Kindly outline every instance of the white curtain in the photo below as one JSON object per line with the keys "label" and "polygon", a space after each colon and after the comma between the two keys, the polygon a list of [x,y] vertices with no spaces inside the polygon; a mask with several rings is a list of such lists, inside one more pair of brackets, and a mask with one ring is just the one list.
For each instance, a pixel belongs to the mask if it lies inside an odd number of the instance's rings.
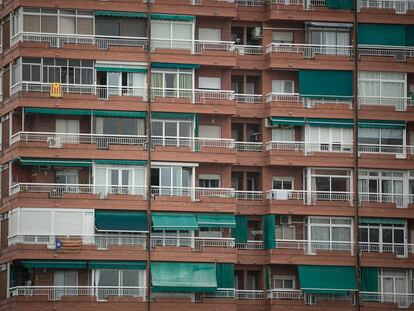
{"label": "white curtain", "polygon": [[95,120],[95,125],[96,133],[99,134],[103,134],[103,130],[104,118],[98,117]]}
{"label": "white curtain", "polygon": [[145,119],[137,119],[137,135],[145,135]]}
{"label": "white curtain", "polygon": [[330,232],[329,227],[315,226],[311,226],[311,240],[314,241],[329,241],[330,239]]}
{"label": "white curtain", "polygon": [[333,227],[332,230],[332,241],[337,241],[350,242],[351,240],[351,228],[343,227]]}
{"label": "white curtain", "polygon": [[133,183],[134,189],[133,193],[136,194],[144,195],[145,194],[146,176],[146,167],[137,167],[139,168],[134,168],[134,181]]}
{"label": "white curtain", "polygon": [[95,193],[100,195],[104,195],[108,194],[108,189],[109,189],[108,185],[107,176],[107,168],[103,167],[96,167],[95,166],[94,171],[93,181],[95,189]]}

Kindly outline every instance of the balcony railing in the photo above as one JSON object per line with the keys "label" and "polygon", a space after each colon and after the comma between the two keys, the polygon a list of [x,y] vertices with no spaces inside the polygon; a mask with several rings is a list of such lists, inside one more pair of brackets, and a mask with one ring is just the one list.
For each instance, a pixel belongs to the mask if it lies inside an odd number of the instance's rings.
{"label": "balcony railing", "polygon": [[235,197],[239,200],[258,201],[264,200],[263,199],[263,192],[261,191],[242,191],[236,190],[235,193]]}
{"label": "balcony railing", "polygon": [[263,97],[262,95],[254,94],[234,94],[236,102],[238,103],[251,104],[259,104],[263,102]]}
{"label": "balcony railing", "polygon": [[233,188],[214,188],[192,187],[187,187],[165,186],[151,186],[151,192],[153,196],[184,196],[189,197],[193,200],[202,200],[202,198],[216,198],[229,199],[235,197]]}
{"label": "balcony railing", "polygon": [[294,240],[280,239],[276,239],[276,249],[290,249],[303,250],[307,254],[315,254],[315,251],[347,251],[353,253],[354,243],[350,241],[327,241],[305,240]]}
{"label": "balcony railing", "polygon": [[398,145],[389,145],[369,144],[359,144],[358,149],[360,153],[371,153],[392,154],[399,155],[399,157],[403,158],[407,155],[413,155],[414,153],[414,146]]}
{"label": "balcony railing", "polygon": [[248,152],[259,152],[263,151],[263,143],[259,142],[242,142],[236,141],[235,143],[235,147],[237,151]]}
{"label": "balcony railing", "polygon": [[266,46],[266,53],[285,53],[302,54],[306,58],[313,58],[317,55],[341,56],[345,56],[351,59],[352,53],[352,46],[348,45],[332,45],[310,44],[306,44],[284,43],[272,43]]}
{"label": "balcony railing", "polygon": [[359,56],[371,56],[390,57],[394,57],[396,61],[406,62],[407,57],[414,57],[414,47],[398,46],[372,45],[358,45],[358,50]]}
{"label": "balcony railing", "polygon": [[217,100],[221,100],[230,101],[234,100],[234,92],[225,90],[208,90],[196,89],[158,88],[152,88],[151,93],[153,98],[157,97],[168,98],[180,98],[189,100],[194,103],[199,103],[203,104],[207,101]]}
{"label": "balcony railing", "polygon": [[268,299],[277,300],[304,300],[304,294],[301,290],[289,289],[272,289],[267,291],[267,297]]}
{"label": "balcony railing", "polygon": [[146,247],[146,239],[147,239],[145,235],[131,234],[97,234],[90,236],[74,236],[38,235],[17,235],[8,237],[8,245],[21,244],[25,244],[48,245],[53,248],[56,244],[56,239],[62,239],[77,240],[81,241],[83,245],[96,245],[97,249],[106,249],[110,246],[140,246],[144,248]]}
{"label": "balcony railing", "polygon": [[139,47],[146,49],[148,44],[148,39],[143,37],[108,36],[98,35],[65,34],[52,34],[46,33],[26,32],[22,32],[11,38],[11,46],[19,42],[29,42],[48,43],[52,47],[57,48],[61,48],[68,44],[81,45],[94,45],[101,49],[108,49],[109,46],[116,46]]}
{"label": "balcony railing", "polygon": [[374,106],[389,107],[393,107],[397,111],[406,111],[408,106],[409,107],[414,107],[414,99],[411,98],[399,97],[388,98],[384,97],[365,97],[359,96],[358,101],[359,103],[359,107],[364,106]]}
{"label": "balcony railing", "polygon": [[244,6],[263,6],[264,4],[264,0],[235,0],[237,4],[237,5]]}
{"label": "balcony railing", "polygon": [[309,97],[304,97],[297,93],[268,93],[266,96],[266,102],[269,103],[273,102],[301,103],[304,108],[313,108],[317,105],[329,104],[330,105],[334,104],[339,105],[346,105],[350,110],[352,107],[352,97],[346,96],[331,97],[322,95],[318,98],[317,96]]}
{"label": "balcony railing", "polygon": [[414,294],[410,293],[401,293],[367,292],[360,292],[359,295],[360,295],[360,299],[362,303],[367,302],[388,303],[392,303],[396,304],[400,307],[403,308],[407,308],[412,304],[414,303]]}
{"label": "balcony railing", "polygon": [[27,192],[32,193],[48,193],[50,198],[60,198],[64,195],[75,195],[96,194],[100,198],[105,198],[109,195],[133,195],[144,196],[146,188],[145,186],[134,186],[128,185],[124,186],[110,185],[77,184],[41,183],[16,183],[10,189],[10,195]]}
{"label": "balcony railing", "polygon": [[161,146],[184,147],[188,147],[195,151],[199,151],[205,148],[218,148],[235,149],[235,142],[233,139],[213,138],[182,137],[158,136],[153,136],[151,139],[152,146]]}
{"label": "balcony railing", "polygon": [[306,204],[313,204],[318,201],[347,201],[352,202],[353,196],[351,192],[335,191],[317,191],[295,190],[274,190],[276,189],[267,191],[266,198],[270,200],[302,200]]}
{"label": "balcony railing", "polygon": [[50,148],[61,148],[67,144],[97,144],[98,148],[108,148],[109,145],[145,145],[147,141],[147,137],[143,135],[122,135],[100,134],[65,133],[43,132],[18,132],[11,137],[10,144],[14,144],[20,142],[36,142],[47,143]]}
{"label": "balcony railing", "polygon": [[[263,53],[263,48],[262,46],[254,45],[235,45],[234,48],[236,52],[240,55],[262,55]],[[245,2],[254,2],[258,0],[256,0],[249,0]],[[238,1],[240,0],[236,0]]]}
{"label": "balcony railing", "polygon": [[348,153],[352,152],[353,148],[353,144],[341,143],[315,143],[311,142],[291,141],[271,141],[266,143],[266,150],[291,151],[303,151],[306,155],[313,152],[343,152]]}
{"label": "balcony railing", "polygon": [[263,241],[257,241],[249,240],[246,242],[236,242],[236,248],[246,250],[254,250],[263,249]]}
{"label": "balcony railing", "polygon": [[385,193],[375,193],[363,192],[359,192],[359,201],[362,202],[386,203],[392,203],[396,204],[397,207],[407,207],[408,204],[413,203],[414,203],[414,195],[412,194],[407,194]]}
{"label": "balcony railing", "polygon": [[107,300],[110,296],[121,297],[142,297],[145,301],[146,287],[126,287],[124,286],[116,287],[98,286],[100,287],[88,286],[16,286],[9,289],[10,296],[40,296],[47,297],[48,300],[55,301],[59,300],[65,296],[74,296],[97,297],[97,300]]}
{"label": "balcony railing", "polygon": [[395,10],[396,13],[405,14],[409,10],[414,10],[414,1],[410,0],[359,0],[358,3],[358,9],[367,8]]}
{"label": "balcony railing", "polygon": [[211,248],[209,247],[220,248],[234,248],[235,246],[234,238],[226,238],[204,237],[173,237],[169,236],[157,235],[153,234],[151,237],[151,249],[153,250],[157,247],[171,246],[178,247],[189,247],[197,251],[201,251],[205,248]]}
{"label": "balcony railing", "polygon": [[[144,100],[146,97],[146,88],[141,87],[119,86],[92,85],[84,84],[68,84],[62,83],[62,94],[71,94],[92,95],[96,95],[100,99],[107,99],[111,96],[131,96],[142,97]],[[11,87],[11,94],[14,94],[18,92],[29,92],[50,93],[51,83],[35,82],[19,82],[19,83]]]}
{"label": "balcony railing", "polygon": [[264,299],[265,295],[265,294],[263,290],[245,290],[230,288],[218,288],[215,292],[202,293],[202,298],[222,298],[243,299],[247,299],[251,300]]}
{"label": "balcony railing", "polygon": [[413,244],[399,243],[386,243],[364,242],[359,242],[359,251],[361,252],[382,253],[394,253],[398,255],[398,256],[405,257],[410,249],[412,249]]}

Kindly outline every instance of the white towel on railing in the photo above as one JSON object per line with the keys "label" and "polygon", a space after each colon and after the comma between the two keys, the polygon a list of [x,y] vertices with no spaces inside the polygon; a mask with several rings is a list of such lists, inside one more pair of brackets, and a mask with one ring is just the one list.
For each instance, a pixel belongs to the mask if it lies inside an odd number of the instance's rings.
{"label": "white towel on railing", "polygon": [[289,192],[288,190],[275,190],[275,199],[278,200],[288,200]]}

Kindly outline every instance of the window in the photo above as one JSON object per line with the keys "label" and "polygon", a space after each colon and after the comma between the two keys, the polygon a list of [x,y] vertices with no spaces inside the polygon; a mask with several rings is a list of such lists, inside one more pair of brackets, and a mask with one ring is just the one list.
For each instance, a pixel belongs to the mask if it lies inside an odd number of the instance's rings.
{"label": "window", "polygon": [[78,271],[64,270],[55,270],[54,273],[54,281],[55,291],[55,297],[60,300],[62,296],[77,296],[77,289],[73,287],[78,287]]}
{"label": "window", "polygon": [[178,120],[174,120],[153,120],[151,125],[152,127],[152,136],[154,145],[171,146],[178,146],[191,147],[191,140],[193,136],[193,121]]}
{"label": "window", "polygon": [[294,180],[294,178],[292,177],[279,177],[274,176],[273,179],[272,185],[274,190],[293,190]]}
{"label": "window", "polygon": [[103,36],[110,36],[115,37],[119,36],[134,37],[146,37],[146,19],[132,18],[121,17],[121,18],[116,17],[98,16],[96,18],[96,34]]}
{"label": "window", "polygon": [[405,255],[405,250],[406,230],[405,225],[393,225],[373,224],[359,225],[360,238],[360,242],[362,250],[368,252],[391,253],[395,253],[401,255]]}
{"label": "window", "polygon": [[373,101],[371,102],[375,104],[375,100],[379,98],[386,98],[390,99],[395,98],[405,98],[407,95],[407,73],[389,72],[364,72],[362,71],[358,73],[358,90],[359,96],[364,97],[364,99],[368,104],[370,97]]}
{"label": "window", "polygon": [[199,137],[206,138],[221,138],[221,126],[205,125],[199,125]]}
{"label": "window", "polygon": [[12,38],[18,34],[21,31],[20,26],[21,13],[21,9],[16,9],[11,15],[10,20],[11,36]]}
{"label": "window", "polygon": [[20,58],[14,61],[13,60],[11,71],[11,86],[13,86],[21,82],[21,60]]}
{"label": "window", "polygon": [[282,127],[278,128],[273,128],[272,131],[272,141],[277,142],[292,142],[296,141],[295,136],[295,129],[292,127]]}
{"label": "window", "polygon": [[295,289],[295,276],[293,275],[273,275],[273,289]]}
{"label": "window", "polygon": [[314,126],[305,126],[305,142],[308,143],[307,148],[308,151],[331,152],[352,152],[353,128],[322,127]]}
{"label": "window", "polygon": [[214,41],[221,41],[221,29],[202,28],[199,28],[199,40]]}
{"label": "window", "polygon": [[275,43],[293,43],[294,41],[294,33],[291,31],[272,31],[272,42]]}
{"label": "window", "polygon": [[192,98],[193,90],[193,81],[194,71],[190,70],[176,69],[178,70],[160,71],[152,71],[151,80],[152,78],[152,88],[154,96],[171,97]]}
{"label": "window", "polygon": [[277,225],[275,233],[277,241],[278,240],[295,240],[296,238],[296,229],[294,225]]}
{"label": "window", "polygon": [[[143,297],[145,293],[144,286],[145,288],[145,270],[140,270],[130,269],[126,270],[118,269],[99,269],[94,271],[94,283],[97,288],[98,300],[106,300],[109,295],[134,296]],[[109,287],[111,290],[107,291]]]}
{"label": "window", "polygon": [[[409,286],[408,285],[408,270],[404,269],[380,269],[379,274],[379,290],[381,293],[394,294],[407,294]],[[402,296],[390,297],[387,295],[382,297],[384,302],[388,302],[401,301]]]}
{"label": "window", "polygon": [[206,188],[220,188],[221,186],[221,176],[217,174],[200,174],[199,177],[199,187]]}
{"label": "window", "polygon": [[199,77],[199,89],[210,90],[221,90],[221,78],[219,77]]}
{"label": "window", "polygon": [[182,230],[154,230],[152,235],[155,239],[156,246],[165,246],[190,247],[194,245],[194,231]]}
{"label": "window", "polygon": [[329,45],[348,46],[350,43],[350,32],[347,30],[331,29],[327,28],[315,29],[310,28],[310,38],[311,44],[320,45]]}
{"label": "window", "polygon": [[55,182],[59,184],[77,184],[78,182],[78,171],[76,170],[70,169],[72,170],[67,170],[57,171],[56,174]]}
{"label": "window", "polygon": [[294,92],[294,81],[290,80],[272,80],[272,93],[279,94],[293,94]]}
{"label": "window", "polygon": [[185,49],[192,49],[193,45],[193,30],[194,26],[193,23],[168,21],[152,20],[151,23],[151,37],[153,40],[153,44],[155,48],[162,48]]}
{"label": "window", "polygon": [[158,193],[160,195],[176,195],[180,196],[185,195],[191,195],[192,180],[193,172],[192,167],[173,166],[161,166],[152,168],[151,182],[151,186],[154,190],[154,193]]}
{"label": "window", "polygon": [[[372,128],[360,128],[358,133],[359,137],[359,144],[378,145],[370,147],[369,151],[370,150],[380,152],[387,152],[387,145],[404,145],[404,131],[406,130],[400,129]],[[395,151],[395,148],[391,149]],[[383,148],[380,147],[383,146]]]}
{"label": "window", "polygon": [[56,133],[69,134],[78,134],[80,130],[80,127],[79,120],[59,119],[57,119],[56,122]]}
{"label": "window", "polygon": [[341,196],[345,191],[346,193],[350,192],[351,174],[349,170],[333,169],[311,169],[311,191],[315,191],[318,193],[315,193],[316,199],[323,200],[329,200],[336,197],[337,195]]}
{"label": "window", "polygon": [[97,135],[98,134],[117,135],[145,135],[145,119],[129,118],[121,118],[101,117],[97,117],[95,121],[95,127]]}
{"label": "window", "polygon": [[352,228],[352,219],[339,217],[332,218],[326,217],[307,217],[305,224],[305,239],[310,241],[312,251],[318,249],[327,250],[351,250],[352,246],[351,244]]}

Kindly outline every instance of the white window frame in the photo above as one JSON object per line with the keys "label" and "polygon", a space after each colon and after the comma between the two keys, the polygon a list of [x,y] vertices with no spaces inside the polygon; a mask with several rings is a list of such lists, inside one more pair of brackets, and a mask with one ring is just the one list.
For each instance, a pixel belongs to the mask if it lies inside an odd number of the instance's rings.
{"label": "white window frame", "polygon": [[[375,128],[378,130],[378,143],[374,144],[373,148],[375,145],[378,146],[380,149],[377,151],[383,152],[387,152],[387,147],[391,145],[381,143],[383,142],[382,141],[383,135],[383,130],[389,130],[387,129],[379,128]],[[393,129],[396,130],[400,130],[402,134],[402,140],[401,145],[394,145],[397,146],[405,146],[406,144],[406,129]],[[365,129],[359,129],[359,138],[361,138],[361,132]],[[369,146],[371,144],[360,143],[360,144]],[[404,148],[401,148],[401,153],[402,153]],[[381,149],[380,147],[384,147],[384,149]]]}
{"label": "white window frame", "polygon": [[[294,225],[277,225],[275,229],[276,229],[275,233],[277,241],[278,240],[296,240],[296,226]],[[292,230],[292,238],[287,239],[288,232],[286,231],[288,230]]]}
{"label": "white window frame", "polygon": [[[378,274],[378,288],[381,294],[381,302],[398,302],[398,303],[403,299],[397,294],[407,294],[410,292],[409,275],[409,270],[407,269],[390,269],[380,268]],[[391,293],[387,293],[383,291],[384,287],[384,279],[392,279],[393,283],[393,292]],[[405,287],[406,291],[402,293],[396,292],[396,279],[405,280]],[[386,272],[397,272],[397,270],[400,270],[405,273],[405,276],[393,275],[393,276],[387,273],[389,275],[385,275]],[[393,301],[390,301],[390,299],[389,294],[393,295],[394,293]],[[387,294],[389,295],[384,295]]]}
{"label": "white window frame", "polygon": [[[221,175],[219,174],[199,174],[198,179],[200,180],[206,180],[213,181],[211,180],[218,181],[218,188],[221,188]],[[210,188],[209,186],[208,188]]]}
{"label": "white window frame", "polygon": [[[407,227],[407,223],[403,226],[392,225],[374,224],[363,224],[359,225],[359,229],[367,229],[368,242],[360,240],[360,244],[361,243],[365,244],[368,252],[385,253],[396,253],[402,256],[406,255],[407,239],[408,233]],[[387,243],[383,242],[383,236],[384,230],[392,230],[392,243]],[[399,244],[394,242],[394,235],[396,230],[403,231],[403,243]],[[370,242],[370,229],[374,229],[378,230],[378,242]]]}
{"label": "white window frame", "polygon": [[[293,290],[296,289],[296,277],[293,275],[273,275],[272,278],[272,289]],[[275,282],[277,281],[282,281],[283,285],[283,287],[276,287]],[[292,281],[292,287],[285,287],[285,281]]]}
{"label": "white window frame", "polygon": [[[156,136],[152,135],[152,138],[156,138],[156,145],[168,146],[187,147],[191,147],[193,139],[195,135],[195,125],[193,121],[186,120],[166,119],[152,119],[152,123],[158,122],[162,124],[162,136]],[[191,137],[181,137],[179,132],[180,128],[180,124],[184,123],[190,124],[191,128],[190,127],[190,131]],[[176,123],[176,136],[166,136],[166,123]]]}
{"label": "white window frame", "polygon": [[[272,43],[294,43],[294,31],[282,30],[273,30],[272,33],[271,40],[272,38]],[[283,39],[275,40],[275,38],[276,36],[278,36],[282,38]]]}
{"label": "white window frame", "polygon": [[[189,195],[194,196],[193,190],[195,183],[195,166],[167,165],[158,165],[154,164],[151,169],[160,169],[159,180],[159,184],[158,188],[160,195]],[[189,179],[190,184],[188,188],[182,186],[174,186],[174,178],[177,175],[173,173],[178,171],[174,169],[178,167],[179,168],[178,172],[179,176],[180,184],[182,183],[182,175],[183,169],[191,169]],[[163,185],[161,170],[166,168],[170,169],[170,180],[169,185]],[[153,187],[155,186],[150,186]]]}
{"label": "white window frame", "polygon": [[[309,126],[305,126],[305,134],[306,152],[352,152],[353,128],[345,128],[325,127]],[[311,140],[312,132],[318,132],[318,137],[316,141]],[[340,131],[340,136],[338,139],[334,139],[335,135],[333,134],[338,131]],[[350,143],[346,141],[348,141],[349,136],[351,139]],[[328,135],[325,133],[328,132]]]}
{"label": "white window frame", "polygon": [[[186,98],[190,98],[194,99],[195,77],[195,69],[176,69],[174,70],[167,69],[163,70],[152,70],[151,74],[162,74],[162,87],[156,87],[152,86],[152,89],[156,91],[157,89],[161,94],[156,93],[156,96],[169,97],[175,97],[179,98],[181,97]],[[190,75],[192,82],[192,89],[181,89],[179,79],[180,81],[180,75]],[[166,88],[166,77],[165,79],[166,74],[175,74],[177,83],[175,88]]]}
{"label": "white window frame", "polygon": [[[280,141],[285,142],[295,142],[296,140],[295,141],[296,132],[294,127],[288,126],[280,126],[282,127],[278,127],[272,128],[272,141],[278,141],[274,139],[275,134],[276,136],[275,132],[281,132],[282,140]],[[293,140],[289,140],[285,139],[285,136],[288,135],[292,134],[293,131]]]}
{"label": "white window frame", "polygon": [[[403,75],[403,79],[387,79],[382,76],[389,73],[393,74],[397,74],[395,73],[397,72],[379,72],[360,71],[358,74],[358,83],[370,82],[374,82],[379,83],[379,93],[378,95],[368,96],[364,94],[361,94],[361,90],[363,90],[362,86],[358,87],[358,90],[359,96],[365,97],[380,98],[405,98],[407,95],[407,73],[399,72],[398,73]],[[403,85],[404,93],[402,97],[394,97],[386,96],[388,97],[383,97],[382,92],[382,83],[402,83]],[[377,74],[377,77],[367,78],[369,77],[364,77],[364,74]]]}
{"label": "white window frame", "polygon": [[[294,177],[288,176],[273,176],[272,181],[272,189],[275,190],[294,190]],[[282,189],[274,189],[274,185],[273,183],[274,181],[278,181],[282,182]],[[290,189],[285,189],[284,187],[284,183],[286,182],[291,182],[292,186],[292,188]]]}
{"label": "white window frame", "polygon": [[[318,191],[311,186],[313,186],[312,179],[318,177],[328,177],[330,180],[330,189],[329,193],[334,194],[336,193],[332,191],[332,187],[331,184],[332,178],[341,178],[348,179],[348,188],[351,189],[352,181],[353,177],[352,174],[352,170],[348,169],[338,168],[330,168],[332,169],[324,168],[311,168],[309,167],[305,169],[304,180],[305,189],[312,191]],[[316,170],[321,171],[330,171],[334,170],[339,171],[343,171],[347,173],[343,175],[326,174],[316,173]]]}
{"label": "white window frame", "polygon": [[[169,45],[168,47],[161,43],[161,47],[175,49],[191,49],[192,53],[194,53],[195,29],[195,25],[194,21],[189,22],[177,21],[151,20],[151,26],[156,23],[161,24],[166,24],[170,25],[169,38],[159,38],[155,36],[151,33],[151,40],[156,42],[159,41],[163,42],[168,41]],[[173,31],[173,25],[191,25],[191,39],[175,39]],[[157,47],[157,43],[153,44]]]}
{"label": "white window frame", "polygon": [[[295,85],[294,80],[282,80],[274,79],[276,80],[272,80],[272,93],[275,94],[283,94],[287,95],[291,94],[295,94]],[[279,92],[275,92],[273,91],[274,85],[274,83],[280,83],[280,89],[283,91]],[[292,92],[288,92],[286,91],[287,87],[288,84],[292,84],[291,85]]]}

